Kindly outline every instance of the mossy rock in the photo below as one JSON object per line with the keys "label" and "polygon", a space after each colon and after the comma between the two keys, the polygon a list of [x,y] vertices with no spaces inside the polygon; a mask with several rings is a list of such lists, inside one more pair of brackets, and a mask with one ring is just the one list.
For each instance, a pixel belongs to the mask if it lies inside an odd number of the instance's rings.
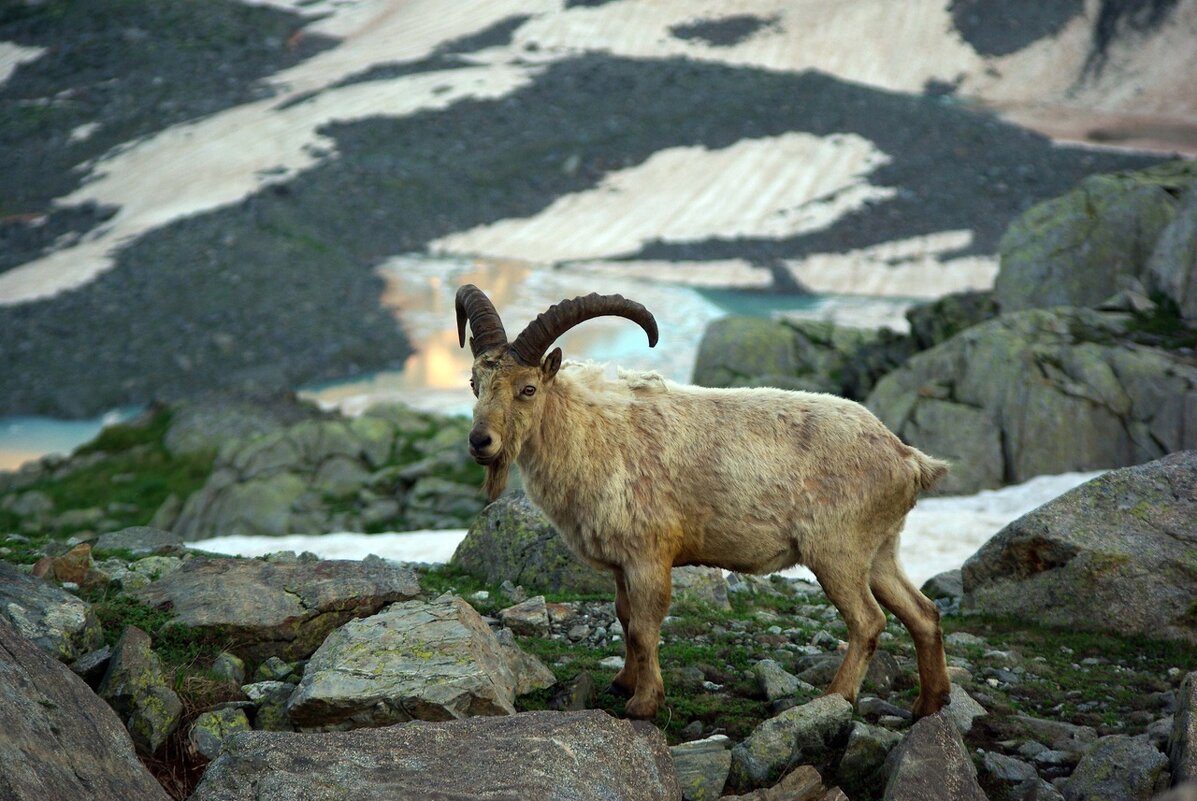
{"label": "mossy rock", "polygon": [[452,564],[489,583],[498,584],[508,580],[533,592],[552,593],[568,592],[609,594],[614,591],[614,582],[609,572],[596,569],[581,561],[567,548],[550,521],[521,491],[501,498],[487,507],[475,521],[451,560]]}
{"label": "mossy rock", "polygon": [[1164,230],[1176,218],[1184,197],[1197,180],[1197,167],[1189,162],[1172,162],[1140,171],[1091,176],[1070,193],[1036,205],[1013,223],[999,244],[1001,267],[994,286],[1001,312],[1060,306],[1095,306],[1123,289],[1128,279],[1140,281],[1147,277],[1148,263]]}

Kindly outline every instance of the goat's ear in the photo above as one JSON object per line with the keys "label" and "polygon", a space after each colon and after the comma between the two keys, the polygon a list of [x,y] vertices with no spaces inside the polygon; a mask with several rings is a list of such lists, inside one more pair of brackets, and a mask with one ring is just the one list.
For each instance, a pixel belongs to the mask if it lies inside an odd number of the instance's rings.
{"label": "goat's ear", "polygon": [[548,354],[542,362],[541,369],[543,378],[546,380],[553,378],[560,368],[562,359],[562,349],[558,347]]}

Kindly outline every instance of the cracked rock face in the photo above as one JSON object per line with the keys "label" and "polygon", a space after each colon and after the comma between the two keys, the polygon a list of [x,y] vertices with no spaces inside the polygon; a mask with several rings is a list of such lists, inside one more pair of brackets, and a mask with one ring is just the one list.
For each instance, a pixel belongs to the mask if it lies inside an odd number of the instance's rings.
{"label": "cracked rock face", "polygon": [[293,722],[304,729],[341,730],[367,726],[380,726],[412,720],[448,720],[471,717],[513,714],[516,680],[502,647],[481,617],[462,599],[447,595],[429,603],[417,601],[396,604],[369,618],[349,622],[331,634],[309,662],[302,680],[287,705]]}
{"label": "cracked rock face", "polygon": [[938,346],[917,355],[878,382],[865,405],[907,443],[953,462],[953,468],[940,488],[947,493],[970,493],[1045,475],[1139,464],[1177,450],[1197,447],[1197,365],[1173,351],[1121,342],[1127,331],[1128,316],[1075,308],[1014,312],[970,328]]}
{"label": "cracked rock face", "polygon": [[1001,269],[994,286],[1002,312],[1057,306],[1095,306],[1118,291],[1124,278],[1147,279],[1147,265],[1161,234],[1177,216],[1183,195],[1192,188],[1197,173],[1186,162],[1174,162],[1137,172],[1087,177],[1074,191],[1035,206],[1011,225],[1001,242]]}
{"label": "cracked rock face", "polygon": [[963,565],[964,609],[987,613],[1033,616],[1039,624],[1197,641],[1197,622],[1193,616],[1197,595],[1197,451],[1183,451],[1145,465],[1113,471],[1087,483],[1016,520],[994,537]]}
{"label": "cracked rock face", "polygon": [[349,619],[371,615],[388,604],[410,599],[419,594],[419,585],[412,571],[379,560],[294,562],[195,558],[187,560],[179,570],[133,593],[139,600],[160,608],[170,604],[176,617],[172,624],[232,635],[237,655],[256,663],[275,655],[289,661],[310,657],[328,633]]}

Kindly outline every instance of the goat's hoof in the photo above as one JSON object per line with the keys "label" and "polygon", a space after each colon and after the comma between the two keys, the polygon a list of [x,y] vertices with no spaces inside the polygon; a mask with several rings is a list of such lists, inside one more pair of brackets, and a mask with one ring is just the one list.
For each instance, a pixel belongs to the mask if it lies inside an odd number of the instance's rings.
{"label": "goat's hoof", "polygon": [[642,720],[649,720],[655,718],[657,713],[659,704],[654,701],[647,701],[643,703],[638,703],[634,697],[627,705],[625,713],[628,718]]}
{"label": "goat's hoof", "polygon": [[912,708],[912,718],[916,722],[922,718],[935,714],[944,707],[950,704],[950,692],[944,692],[937,695],[929,696],[920,695],[916,700]]}
{"label": "goat's hoof", "polygon": [[634,690],[622,686],[612,682],[605,687],[605,692],[611,695],[622,698],[631,698],[634,694]]}

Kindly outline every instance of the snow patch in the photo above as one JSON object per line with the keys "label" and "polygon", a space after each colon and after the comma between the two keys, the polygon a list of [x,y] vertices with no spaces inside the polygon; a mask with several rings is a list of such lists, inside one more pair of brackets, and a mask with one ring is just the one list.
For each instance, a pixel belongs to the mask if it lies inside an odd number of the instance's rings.
{"label": "snow patch", "polygon": [[[1038,477],[1022,484],[965,496],[923,498],[907,518],[900,550],[900,560],[916,586],[943,571],[957,568],[1005,525],[1077,486],[1099,476],[1101,471]],[[189,546],[212,552],[243,556],[259,556],[282,550],[309,551],[324,559],[360,559],[370,554],[397,561],[441,563],[449,561],[467,531],[463,529],[441,531],[422,531],[378,534],[334,533],[321,535],[255,536],[227,536],[191,542]],[[793,568],[782,573],[787,576],[815,579],[806,568]]]}

